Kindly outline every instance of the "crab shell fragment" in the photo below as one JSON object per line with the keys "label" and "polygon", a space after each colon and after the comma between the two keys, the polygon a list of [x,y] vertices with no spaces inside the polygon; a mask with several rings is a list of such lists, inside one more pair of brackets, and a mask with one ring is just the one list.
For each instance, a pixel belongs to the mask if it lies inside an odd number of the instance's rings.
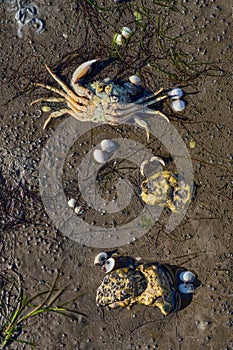
{"label": "crab shell fragment", "polygon": [[190,202],[192,197],[192,191],[190,185],[186,183],[184,179],[179,175],[175,173],[168,171],[163,171],[155,173],[147,179],[142,182],[141,187],[142,192],[141,195],[142,199],[146,204],[153,205],[165,206],[169,208],[173,212],[182,212]]}
{"label": "crab shell fragment", "polygon": [[124,307],[128,307],[128,308],[134,304],[141,304],[158,307],[163,315],[167,315],[176,310],[179,305],[179,297],[174,286],[174,283],[171,276],[166,268],[158,263],[149,263],[145,264],[141,264],[135,268],[121,268],[113,271],[105,276],[99,288],[98,286],[96,300],[98,306],[107,306],[111,308]]}

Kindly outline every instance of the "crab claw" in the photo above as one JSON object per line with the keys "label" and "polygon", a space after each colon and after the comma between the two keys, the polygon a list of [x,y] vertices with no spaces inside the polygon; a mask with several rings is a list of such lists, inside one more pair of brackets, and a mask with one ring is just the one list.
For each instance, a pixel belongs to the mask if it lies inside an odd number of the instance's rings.
{"label": "crab claw", "polygon": [[90,71],[92,64],[100,60],[98,59],[95,59],[85,62],[77,67],[77,68],[74,72],[71,81],[72,84],[77,84],[78,80],[82,78],[84,76]]}

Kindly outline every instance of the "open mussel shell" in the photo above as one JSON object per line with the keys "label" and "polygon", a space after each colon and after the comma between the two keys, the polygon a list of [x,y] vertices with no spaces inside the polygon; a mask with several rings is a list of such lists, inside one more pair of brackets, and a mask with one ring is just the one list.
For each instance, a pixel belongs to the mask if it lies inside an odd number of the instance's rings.
{"label": "open mussel shell", "polygon": [[107,253],[106,252],[102,252],[100,253],[95,257],[94,261],[94,265],[97,266],[103,266],[105,264],[108,257]]}
{"label": "open mussel shell", "polygon": [[178,288],[181,293],[186,294],[190,294],[194,293],[195,289],[194,285],[190,283],[183,283],[179,285]]}
{"label": "open mussel shell", "polygon": [[107,259],[103,266],[103,269],[105,273],[108,273],[112,271],[115,266],[115,260],[114,258],[111,258]]}
{"label": "open mussel shell", "polygon": [[102,151],[112,153],[119,147],[118,143],[108,139],[105,139],[101,141],[101,147]]}

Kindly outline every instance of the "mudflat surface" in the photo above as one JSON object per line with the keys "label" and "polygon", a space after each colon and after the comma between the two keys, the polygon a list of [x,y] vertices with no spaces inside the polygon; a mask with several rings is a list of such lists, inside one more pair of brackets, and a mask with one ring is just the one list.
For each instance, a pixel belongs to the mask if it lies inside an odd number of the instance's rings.
{"label": "mudflat surface", "polygon": [[[35,23],[22,27],[22,38],[17,34],[18,25],[15,19],[17,4],[12,1],[0,1],[1,19],[1,105],[0,204],[1,226],[0,241],[1,269],[13,268],[22,275],[26,292],[32,295],[52,285],[58,270],[62,271],[57,285],[68,288],[62,300],[76,299],[69,306],[86,314],[88,318],[80,317],[77,322],[53,313],[37,317],[28,322],[19,339],[34,340],[35,349],[51,350],[64,349],[90,350],[129,349],[193,350],[200,349],[227,350],[233,349],[232,327],[233,323],[232,284],[233,280],[232,219],[232,84],[232,9],[230,0],[172,2],[168,1],[130,1],[118,3],[111,1],[59,1],[35,1],[38,12],[36,16],[44,21],[46,30],[36,35]],[[53,94],[31,84],[36,82],[56,84],[44,67],[47,63],[68,85],[75,67],[92,58],[101,58],[100,62],[88,76],[89,81],[106,78],[126,80],[133,74],[140,74],[144,87],[150,91],[156,91],[161,87],[168,88],[181,86],[186,93],[187,107],[181,115],[174,114],[167,105],[164,111],[183,139],[190,153],[196,187],[196,195],[181,223],[169,234],[163,229],[170,213],[164,210],[158,221],[146,234],[132,242],[119,247],[120,254],[138,257],[143,261],[159,261],[184,267],[196,273],[201,283],[194,295],[191,304],[183,310],[166,318],[161,315],[158,309],[144,306],[135,306],[130,310],[125,309],[109,310],[96,307],[95,292],[103,276],[102,271],[92,265],[94,258],[102,249],[79,244],[57,229],[44,208],[39,187],[39,168],[42,151],[50,137],[65,117],[53,120],[47,130],[42,130],[47,114],[41,112],[41,104],[30,105],[30,101]],[[132,127],[115,127],[103,125],[78,140],[66,159],[62,178],[67,199],[74,197],[82,207],[76,176],[77,165],[89,150],[104,138],[128,138],[140,142],[161,157],[170,157],[169,153],[153,137],[148,147],[144,130]],[[99,187],[105,198],[111,201],[115,195],[114,180],[106,169],[101,172]],[[86,207],[83,219],[93,225],[111,227],[116,224],[113,216],[99,222],[98,214]],[[123,26],[131,27],[133,36],[120,47],[112,44],[114,34],[120,32]],[[140,176],[137,168],[126,165],[121,168],[125,177],[139,187]],[[14,342],[8,349],[30,349],[31,346]],[[138,212],[138,207],[135,203],[131,207],[135,216]],[[55,111],[59,104],[46,104]],[[191,140],[195,140],[195,148],[189,148]],[[109,59],[109,64],[100,63]]]}

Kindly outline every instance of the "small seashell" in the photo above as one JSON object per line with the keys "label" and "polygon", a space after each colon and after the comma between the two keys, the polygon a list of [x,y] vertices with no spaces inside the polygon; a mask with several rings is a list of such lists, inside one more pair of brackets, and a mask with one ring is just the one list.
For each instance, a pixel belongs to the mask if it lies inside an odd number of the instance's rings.
{"label": "small seashell", "polygon": [[79,215],[83,214],[84,210],[82,207],[83,206],[76,206],[74,210],[74,212],[78,215]]}
{"label": "small seashell", "polygon": [[137,85],[141,85],[141,78],[140,77],[136,75],[133,75],[129,77],[129,80],[132,84]]}
{"label": "small seashell", "polygon": [[108,152],[101,150],[96,149],[95,151],[94,149],[93,156],[96,162],[101,163],[99,164],[103,164],[113,155],[109,152]]}
{"label": "small seashell", "polygon": [[178,88],[173,88],[175,89],[170,90],[167,95],[172,99],[176,100],[181,98],[183,96],[183,92],[182,89]]}
{"label": "small seashell", "polygon": [[109,260],[108,258],[104,264],[103,268],[104,272],[108,273],[113,270],[113,269],[115,265],[115,259],[113,258],[109,258]]}
{"label": "small seashell", "polygon": [[189,294],[194,293],[194,291],[195,289],[193,284],[189,283],[182,283],[184,284],[180,284],[178,287],[180,292],[184,294]]}
{"label": "small seashell", "polygon": [[100,253],[95,257],[94,261],[94,265],[97,266],[102,266],[104,265],[106,261],[108,256],[106,252],[102,252]]}
{"label": "small seashell", "polygon": [[73,198],[71,198],[68,202],[68,206],[71,208],[75,208],[76,202],[77,201]]}
{"label": "small seashell", "polygon": [[123,43],[123,38],[122,34],[115,34],[114,37],[114,42],[118,45],[122,45]]}
{"label": "small seashell", "polygon": [[182,100],[176,100],[171,103],[171,107],[174,112],[180,112],[184,110],[185,108],[185,102]]}
{"label": "small seashell", "polygon": [[189,271],[184,271],[180,273],[179,276],[180,279],[185,282],[194,282],[196,275]]}
{"label": "small seashell", "polygon": [[127,27],[123,27],[121,32],[122,36],[126,39],[130,39],[129,38],[132,34],[132,33],[131,29]]}
{"label": "small seashell", "polygon": [[101,147],[103,151],[112,153],[119,147],[118,143],[117,143],[113,141],[108,139],[105,139],[101,141]]}

